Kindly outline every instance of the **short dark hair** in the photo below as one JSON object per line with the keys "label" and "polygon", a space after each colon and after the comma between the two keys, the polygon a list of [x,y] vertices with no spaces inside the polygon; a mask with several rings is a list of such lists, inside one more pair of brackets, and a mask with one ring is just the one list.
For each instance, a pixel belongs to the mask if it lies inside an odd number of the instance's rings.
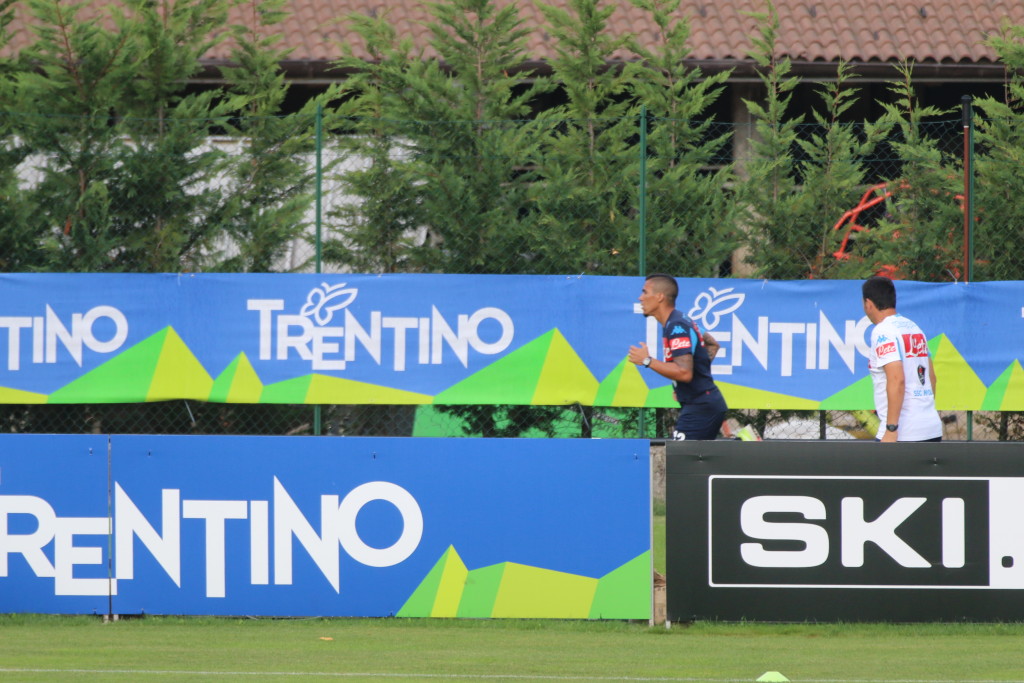
{"label": "short dark hair", "polygon": [[664,294],[671,304],[674,305],[679,291],[677,282],[674,277],[663,273],[654,273],[646,277],[646,281],[650,282],[655,290]]}
{"label": "short dark hair", "polygon": [[895,309],[896,305],[896,293],[894,284],[892,280],[883,276],[873,276],[865,280],[862,286],[862,295],[864,299],[869,300],[880,310]]}

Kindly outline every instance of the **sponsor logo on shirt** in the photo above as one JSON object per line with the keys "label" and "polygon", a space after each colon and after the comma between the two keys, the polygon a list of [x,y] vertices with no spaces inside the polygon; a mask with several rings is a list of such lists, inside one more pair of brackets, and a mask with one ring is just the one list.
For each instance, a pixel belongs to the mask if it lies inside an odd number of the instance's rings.
{"label": "sponsor logo on shirt", "polygon": [[906,351],[907,358],[916,357],[928,357],[929,354],[926,340],[923,334],[918,333],[908,334],[903,335],[903,340]]}
{"label": "sponsor logo on shirt", "polygon": [[672,350],[687,349],[691,348],[691,342],[689,337],[681,337],[679,338],[675,338],[670,340],[670,347]]}
{"label": "sponsor logo on shirt", "polygon": [[877,356],[881,357],[889,354],[896,353],[897,349],[895,342],[884,342],[886,343],[879,344],[876,348],[876,352]]}

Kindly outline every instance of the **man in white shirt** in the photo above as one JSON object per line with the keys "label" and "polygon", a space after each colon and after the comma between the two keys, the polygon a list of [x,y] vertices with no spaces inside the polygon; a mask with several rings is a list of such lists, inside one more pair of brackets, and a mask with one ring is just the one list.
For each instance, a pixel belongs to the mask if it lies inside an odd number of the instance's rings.
{"label": "man in white shirt", "polygon": [[895,285],[889,278],[874,275],[862,284],[863,305],[865,313],[874,326],[871,333],[869,368],[874,390],[874,403],[881,422],[876,440],[881,442],[942,441],[942,423],[935,407],[934,395],[936,379],[925,335],[914,322],[897,313]]}

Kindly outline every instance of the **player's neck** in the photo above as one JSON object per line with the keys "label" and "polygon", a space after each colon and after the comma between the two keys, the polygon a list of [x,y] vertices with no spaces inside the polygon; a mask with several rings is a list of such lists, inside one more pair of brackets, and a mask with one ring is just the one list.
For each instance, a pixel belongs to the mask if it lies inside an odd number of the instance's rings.
{"label": "player's neck", "polygon": [[877,311],[877,318],[874,322],[877,324],[892,316],[897,315],[897,311],[893,308],[886,309]]}
{"label": "player's neck", "polygon": [[658,321],[663,327],[675,309],[670,306],[666,306],[660,308],[654,312],[654,318]]}

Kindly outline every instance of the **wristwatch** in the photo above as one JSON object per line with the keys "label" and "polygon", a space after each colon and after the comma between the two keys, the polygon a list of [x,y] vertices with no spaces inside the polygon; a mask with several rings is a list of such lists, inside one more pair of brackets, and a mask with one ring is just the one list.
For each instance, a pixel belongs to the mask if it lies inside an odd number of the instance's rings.
{"label": "wristwatch", "polygon": [[649,368],[653,359],[652,357],[648,356],[642,363],[642,364],[645,368]]}
{"label": "wristwatch", "polygon": [[885,430],[892,432],[896,432],[898,429],[898,424],[886,424],[885,428],[887,429]]}

